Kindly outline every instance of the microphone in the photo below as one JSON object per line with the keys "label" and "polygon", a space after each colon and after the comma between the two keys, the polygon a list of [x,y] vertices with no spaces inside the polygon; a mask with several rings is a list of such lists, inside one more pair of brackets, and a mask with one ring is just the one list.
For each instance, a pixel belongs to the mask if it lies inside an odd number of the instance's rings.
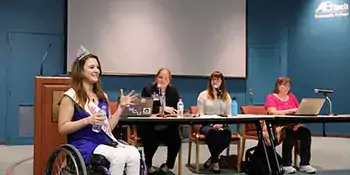
{"label": "microphone", "polygon": [[314,89],[314,92],[317,93],[328,94],[332,94],[333,92],[333,90],[323,89]]}
{"label": "microphone", "polygon": [[43,71],[44,63],[45,63],[48,52],[51,46],[51,44],[49,44],[46,50],[42,60],[41,62],[40,69],[40,75],[42,76],[43,75]]}
{"label": "microphone", "polygon": [[159,84],[157,84],[158,94],[161,95],[161,85]]}

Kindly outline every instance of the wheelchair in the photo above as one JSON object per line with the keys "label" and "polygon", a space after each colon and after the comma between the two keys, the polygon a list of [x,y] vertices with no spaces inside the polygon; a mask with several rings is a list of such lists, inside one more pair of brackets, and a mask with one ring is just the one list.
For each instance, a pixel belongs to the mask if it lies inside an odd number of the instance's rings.
{"label": "wheelchair", "polygon": [[[109,171],[110,162],[103,156],[98,154],[93,154],[90,158],[89,162],[85,163],[80,153],[73,145],[67,144],[63,144],[56,150],[51,154],[46,165],[45,170],[45,175],[111,175]],[[146,175],[148,170],[145,170],[145,164],[141,157],[140,165],[141,165],[140,171],[140,175]],[[141,150],[139,154],[142,154]],[[125,175],[125,170],[123,174]]]}

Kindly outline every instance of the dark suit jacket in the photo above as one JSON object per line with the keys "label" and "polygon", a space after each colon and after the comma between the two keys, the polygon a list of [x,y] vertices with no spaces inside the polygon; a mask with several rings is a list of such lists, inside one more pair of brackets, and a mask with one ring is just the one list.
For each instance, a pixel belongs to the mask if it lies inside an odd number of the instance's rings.
{"label": "dark suit jacket", "polygon": [[[179,98],[179,94],[176,88],[169,85],[168,85],[165,92],[166,104],[166,106],[172,107],[175,109],[177,109],[177,104],[180,97]],[[153,84],[152,84],[143,88],[142,93],[142,97],[152,97],[153,94],[156,94],[160,95],[158,92],[157,84],[155,83]],[[152,113],[155,114],[159,113],[160,101],[155,101],[154,100],[153,105]]]}

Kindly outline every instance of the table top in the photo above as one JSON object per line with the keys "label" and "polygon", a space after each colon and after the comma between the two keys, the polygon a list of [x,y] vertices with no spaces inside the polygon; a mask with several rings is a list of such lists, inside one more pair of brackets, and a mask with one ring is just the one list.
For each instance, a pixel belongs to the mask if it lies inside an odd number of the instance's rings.
{"label": "table top", "polygon": [[166,123],[187,124],[203,124],[220,123],[225,124],[246,123],[255,123],[259,121],[260,120],[265,120],[272,119],[275,117],[268,115],[243,115],[231,116],[223,117],[216,115],[204,115],[199,117],[195,117],[191,115],[185,115],[184,117],[180,117],[174,116],[163,118],[165,117],[159,117],[137,116],[126,116],[122,117],[119,121],[123,124],[148,123]]}
{"label": "table top", "polygon": [[284,115],[276,115],[274,116],[274,120],[269,120],[275,123],[280,123],[278,124],[287,123],[333,123],[346,122],[350,122],[350,114],[341,114],[337,115],[327,115],[309,116],[302,116]]}
{"label": "table top", "polygon": [[263,120],[278,124],[289,123],[331,123],[346,122],[350,122],[350,114],[329,115],[307,116],[280,115],[262,115],[242,114],[235,116],[230,116],[224,117],[216,115],[205,115],[197,117],[187,114],[182,117],[171,115],[167,117],[160,117],[140,116],[134,115],[136,116],[123,116],[119,121],[120,123],[125,124],[151,123],[165,123],[188,124],[205,124],[218,123],[227,124],[250,123],[255,123],[260,120]]}

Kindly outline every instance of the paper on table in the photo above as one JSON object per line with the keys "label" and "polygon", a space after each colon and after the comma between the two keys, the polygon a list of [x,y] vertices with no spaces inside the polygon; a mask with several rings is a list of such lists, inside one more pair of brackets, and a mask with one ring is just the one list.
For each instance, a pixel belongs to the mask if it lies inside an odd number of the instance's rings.
{"label": "paper on table", "polygon": [[200,118],[222,118],[220,116],[216,115],[201,115]]}

